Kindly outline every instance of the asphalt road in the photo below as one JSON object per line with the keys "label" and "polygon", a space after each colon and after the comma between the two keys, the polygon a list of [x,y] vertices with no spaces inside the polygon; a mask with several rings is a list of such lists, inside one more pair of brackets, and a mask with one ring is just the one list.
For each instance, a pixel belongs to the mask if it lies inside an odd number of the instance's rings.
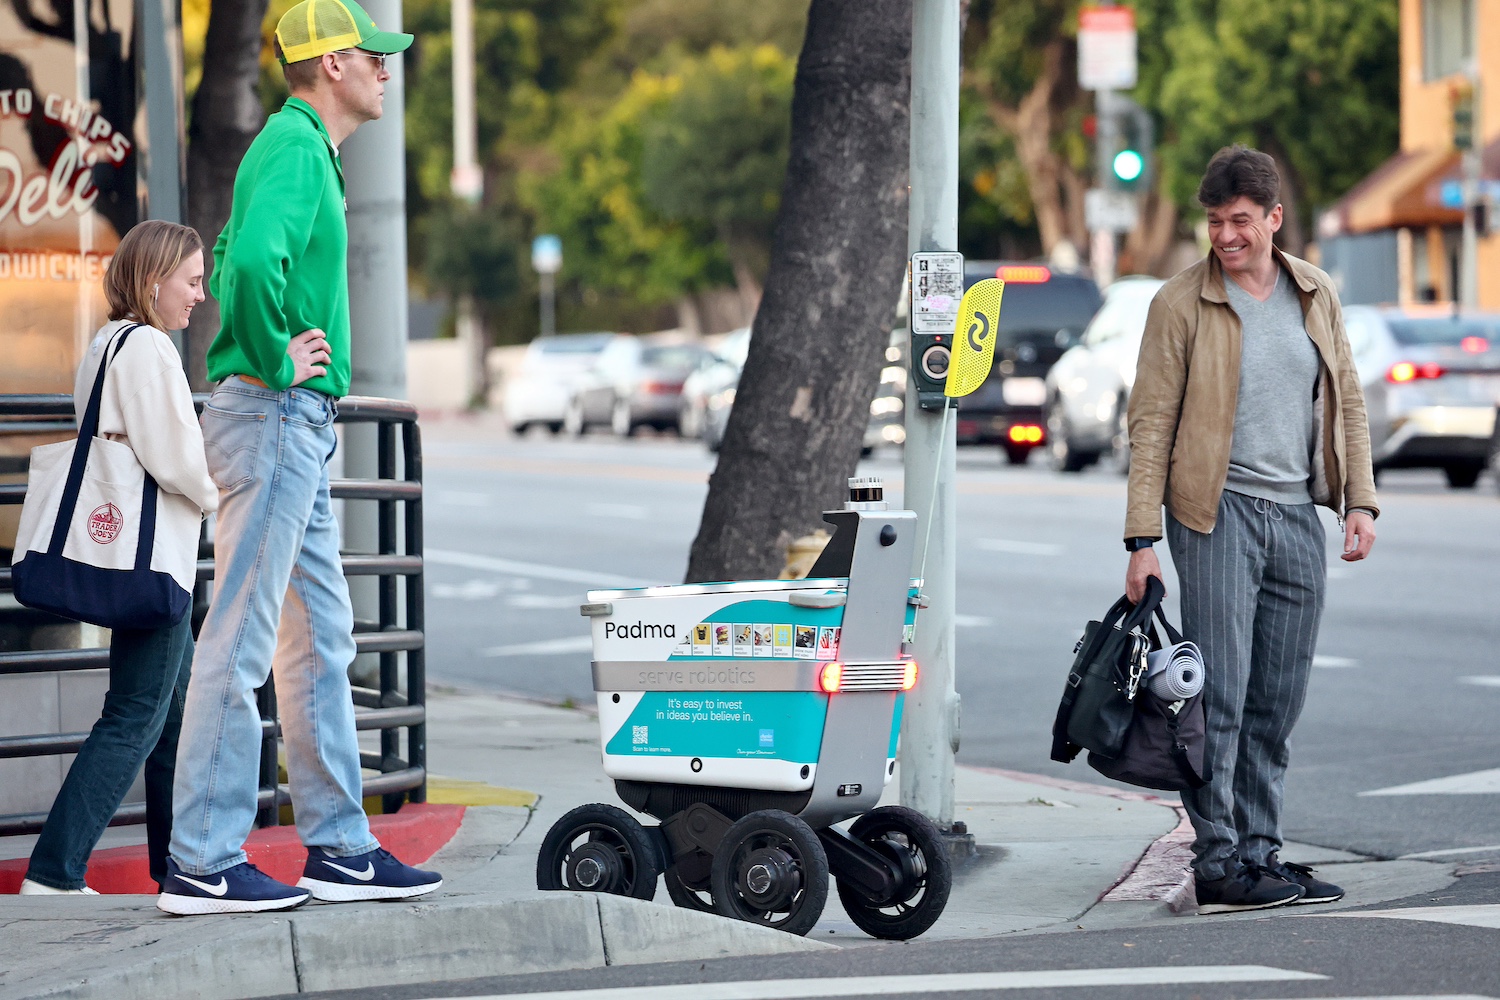
{"label": "asphalt road", "polygon": [[[1322,917],[1313,906],[1230,916],[1178,918],[1126,930],[1045,932],[992,939],[860,945],[829,953],[601,969],[319,994],[325,1000],[413,1000],[442,997],[488,997],[536,1000],[782,1000],[789,997],[1014,998],[1023,1000],[1175,1000],[1328,997],[1418,1000],[1500,997],[1500,904],[1500,867],[1474,866],[1489,869],[1464,876],[1445,892]],[[1451,923],[1431,919],[1438,907]]]}
{"label": "asphalt road", "polygon": [[[1370,561],[1351,566],[1336,559],[1341,537],[1325,512],[1330,544],[1330,594],[1310,696],[1296,733],[1286,796],[1285,835],[1294,840],[1381,857],[1437,852],[1454,859],[1500,857],[1500,498],[1487,477],[1476,491],[1450,491],[1436,472],[1414,471],[1383,476],[1378,540]],[[694,443],[665,438],[622,442],[600,436],[572,442],[539,436],[517,439],[454,422],[426,427],[429,675],[433,683],[515,692],[555,701],[592,702],[587,629],[576,608],[587,588],[680,582],[714,461]],[[1087,618],[1099,616],[1122,591],[1126,556],[1119,542],[1124,503],[1124,480],[1102,469],[1065,477],[1040,464],[1007,469],[993,448],[959,452],[958,684],[963,700],[963,762],[1102,782],[1085,764],[1060,765],[1048,761],[1048,730],[1074,642]],[[892,499],[900,499],[901,456],[895,452],[866,461],[860,472],[885,475]]]}

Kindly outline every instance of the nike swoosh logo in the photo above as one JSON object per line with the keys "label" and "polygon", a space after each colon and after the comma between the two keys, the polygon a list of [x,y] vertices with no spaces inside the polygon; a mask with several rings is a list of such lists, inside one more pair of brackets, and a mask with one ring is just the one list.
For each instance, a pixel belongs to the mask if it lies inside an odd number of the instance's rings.
{"label": "nike swoosh logo", "polygon": [[227,893],[228,887],[227,878],[222,877],[216,885],[203,882],[182,874],[178,874],[179,880],[195,886],[216,897],[222,897]]}
{"label": "nike swoosh logo", "polygon": [[327,866],[358,880],[367,882],[372,880],[374,876],[374,870],[373,863],[367,862],[366,870],[358,871],[334,863],[326,860],[323,863]]}

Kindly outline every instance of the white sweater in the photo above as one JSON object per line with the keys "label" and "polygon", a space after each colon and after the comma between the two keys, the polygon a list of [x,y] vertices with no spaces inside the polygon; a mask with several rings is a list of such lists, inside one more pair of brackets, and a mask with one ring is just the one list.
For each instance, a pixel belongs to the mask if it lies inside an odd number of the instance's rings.
{"label": "white sweater", "polygon": [[[141,464],[165,493],[187,498],[201,514],[218,510],[219,493],[208,472],[202,435],[179,354],[167,333],[144,325],[132,332],[108,368],[101,401],[98,435],[130,445]],[[75,413],[81,423],[105,349],[117,331],[131,321],[119,320],[106,323],[92,341],[79,368],[74,387]]]}

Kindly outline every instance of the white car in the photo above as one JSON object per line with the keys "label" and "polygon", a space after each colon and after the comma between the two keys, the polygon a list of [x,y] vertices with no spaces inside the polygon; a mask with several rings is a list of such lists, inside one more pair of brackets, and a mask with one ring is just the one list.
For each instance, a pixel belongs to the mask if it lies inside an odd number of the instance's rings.
{"label": "white car", "polygon": [[593,367],[605,348],[616,335],[607,333],[588,333],[538,337],[529,344],[518,370],[504,385],[503,412],[507,423],[515,433],[521,434],[534,425],[543,425],[554,433],[562,430],[569,405],[574,397],[576,385]]}
{"label": "white car", "polygon": [[1106,455],[1120,472],[1128,471],[1129,448],[1125,409],[1133,383],[1149,305],[1164,281],[1148,277],[1128,277],[1114,282],[1105,290],[1103,304],[1085,329],[1080,343],[1063,354],[1046,376],[1046,433],[1051,464],[1058,471],[1077,472]]}

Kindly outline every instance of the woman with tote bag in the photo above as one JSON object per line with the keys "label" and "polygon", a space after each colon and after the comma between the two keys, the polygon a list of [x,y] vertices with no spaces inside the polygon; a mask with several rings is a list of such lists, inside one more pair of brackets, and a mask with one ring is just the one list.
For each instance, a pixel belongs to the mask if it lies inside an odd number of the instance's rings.
{"label": "woman with tote bag", "polygon": [[[166,330],[186,328],[192,308],[203,299],[203,243],[194,229],[161,221],[147,221],[126,233],[103,277],[110,320],[95,336],[76,375],[74,399],[80,426],[87,429],[86,411],[97,409],[97,434],[77,449],[110,450],[102,441],[126,444],[157,489],[146,505],[155,509],[154,532],[141,527],[140,543],[150,538],[159,561],[181,562],[196,551],[202,515],[218,507],[218,492],[208,474],[202,437],[180,357]],[[179,727],[193,650],[191,615],[184,612],[174,623],[148,628],[115,627],[111,634],[109,687],[102,713],[67,774],[32,853],[21,894],[93,894],[84,881],[89,856],[144,763],[145,769],[149,865],[153,879],[163,880],[171,826],[171,801]],[[88,514],[87,527],[94,543],[106,544],[119,535],[126,512],[106,502]],[[18,542],[17,565],[34,552],[23,552]],[[40,477],[33,458],[32,483]]]}

